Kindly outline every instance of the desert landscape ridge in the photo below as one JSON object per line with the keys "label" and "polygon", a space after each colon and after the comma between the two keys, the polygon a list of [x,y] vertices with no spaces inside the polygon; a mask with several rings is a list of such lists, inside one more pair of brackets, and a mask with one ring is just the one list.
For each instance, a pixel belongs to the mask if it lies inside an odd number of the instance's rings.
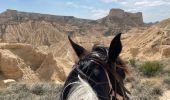
{"label": "desert landscape ridge", "polygon": [[[142,12],[130,13],[132,12],[127,12],[121,9],[111,9],[108,15],[100,19],[95,20],[83,19],[70,16],[53,15],[19,11],[10,9],[8,9],[0,14],[0,89],[1,87],[0,94],[4,94],[4,96],[0,95],[0,99],[11,100],[10,96],[15,94],[14,98],[18,99],[27,98],[27,100],[31,100],[32,98],[36,98],[36,100],[56,100],[59,96],[63,83],[67,77],[73,66],[78,59],[69,42],[67,37],[69,34],[74,41],[89,50],[95,44],[103,44],[109,47],[110,42],[117,33],[123,33],[121,40],[123,44],[123,50],[120,56],[127,64],[132,71],[131,75],[126,78],[126,85],[132,93],[132,100],[169,100],[170,84],[170,18],[161,21],[156,23],[144,23]],[[141,68],[146,65],[148,67],[150,63],[145,62],[154,62],[154,67],[158,65],[158,69],[151,68],[146,70]],[[19,89],[26,94],[15,93]],[[38,86],[42,90],[40,91],[36,90]],[[151,74],[147,74],[149,69]],[[48,90],[45,88],[51,88]]]}

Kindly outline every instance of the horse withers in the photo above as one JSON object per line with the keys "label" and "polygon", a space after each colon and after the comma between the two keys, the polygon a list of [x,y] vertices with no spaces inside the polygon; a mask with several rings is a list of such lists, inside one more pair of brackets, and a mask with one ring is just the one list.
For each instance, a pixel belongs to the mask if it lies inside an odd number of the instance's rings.
{"label": "horse withers", "polygon": [[91,51],[86,50],[86,49],[79,45],[73,42],[69,36],[68,38],[75,52],[79,58],[79,61],[74,65],[72,70],[68,76],[65,82],[61,95],[61,100],[127,100],[129,99],[127,95],[129,92],[124,86],[123,81],[125,78],[127,72],[128,74],[128,69],[124,62],[120,59],[119,55],[121,52],[122,48],[122,44],[120,39],[121,35],[121,33],[120,33],[115,36],[115,38],[110,42],[110,47],[106,47],[102,45],[94,45]]}

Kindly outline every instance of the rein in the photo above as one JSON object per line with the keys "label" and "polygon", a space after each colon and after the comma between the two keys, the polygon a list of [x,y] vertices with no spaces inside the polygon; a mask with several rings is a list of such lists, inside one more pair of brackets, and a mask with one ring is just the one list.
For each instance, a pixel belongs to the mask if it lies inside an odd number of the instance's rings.
{"label": "rein", "polygon": [[[106,70],[108,71],[107,74],[108,72],[111,73],[115,78],[115,86],[116,84],[116,80],[119,84],[118,85],[120,86],[121,90],[123,93],[123,100],[130,100],[129,99],[129,98],[126,93],[131,94],[126,88],[123,83],[123,79],[117,74],[116,69],[117,68],[115,62],[114,65],[115,67],[111,67],[113,66],[111,63],[112,66],[110,67],[115,69],[113,70],[114,71],[110,70],[109,66],[106,66]],[[116,86],[115,87],[116,89]],[[116,96],[116,95],[115,94],[115,96]],[[127,99],[125,99],[125,98],[126,98]]]}
{"label": "rein", "polygon": [[[101,68],[103,68],[105,72],[107,77],[110,90],[109,94],[110,98],[110,100],[112,100],[113,95],[116,99],[121,100],[129,100],[129,98],[126,93],[127,92],[129,94],[131,94],[125,87],[123,83],[123,79],[117,74],[116,69],[116,63],[112,64],[111,62],[110,66],[111,64],[111,68],[114,68],[114,70],[110,70],[109,65],[107,63],[95,58],[92,57],[88,58],[90,61],[101,66],[106,66]],[[117,88],[116,83],[117,82],[118,82],[122,92],[123,92],[123,97],[117,93],[117,91],[114,91],[110,80],[109,73],[111,73],[115,78],[115,83],[114,81],[115,86],[115,90],[116,90],[116,86]],[[76,67],[77,71],[84,76],[87,77],[80,69]],[[87,79],[90,79],[90,80],[95,82],[95,81],[91,79],[89,78]],[[104,65],[107,64],[107,66]]]}

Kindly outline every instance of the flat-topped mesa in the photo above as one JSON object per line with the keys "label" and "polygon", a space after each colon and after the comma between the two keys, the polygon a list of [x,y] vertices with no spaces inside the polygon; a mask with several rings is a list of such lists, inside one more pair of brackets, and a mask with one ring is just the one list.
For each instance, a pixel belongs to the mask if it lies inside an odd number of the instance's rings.
{"label": "flat-topped mesa", "polygon": [[108,16],[111,17],[125,18],[124,17],[124,12],[125,14],[124,10],[120,9],[111,9]]}
{"label": "flat-topped mesa", "polygon": [[123,20],[130,22],[128,20],[134,21],[137,25],[141,25],[144,24],[143,19],[142,12],[133,13],[127,12],[123,11],[125,10],[119,9],[111,9],[108,16],[107,17],[111,18],[115,19],[113,18],[123,19],[125,19]]}
{"label": "flat-topped mesa", "polygon": [[144,24],[143,19],[143,17],[142,12],[133,13],[125,12],[125,19],[127,17],[128,19],[128,17],[136,22],[140,25]]}

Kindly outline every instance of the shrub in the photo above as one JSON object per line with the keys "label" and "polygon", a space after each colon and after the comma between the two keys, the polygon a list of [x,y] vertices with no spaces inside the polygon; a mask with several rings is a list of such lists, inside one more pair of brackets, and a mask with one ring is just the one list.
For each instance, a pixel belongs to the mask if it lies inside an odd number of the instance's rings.
{"label": "shrub", "polygon": [[163,93],[163,90],[161,86],[154,86],[152,90],[151,95],[160,95],[160,97]]}
{"label": "shrub", "polygon": [[159,85],[156,85],[149,81],[145,81],[147,82],[140,82],[133,84],[134,88],[133,92],[132,90],[132,95],[131,99],[134,100],[159,100],[159,95],[160,97],[163,93],[163,87]]}
{"label": "shrub", "polygon": [[152,61],[147,61],[149,62],[146,62],[141,66],[140,71],[143,72],[144,75],[148,76],[152,76],[156,74],[158,72],[162,71],[163,67],[163,66],[160,62],[156,61],[150,62]]}
{"label": "shrub", "polygon": [[170,77],[168,77],[164,79],[163,82],[165,83],[166,87],[166,88],[170,90]]}
{"label": "shrub", "polygon": [[19,93],[20,91],[25,92],[29,91],[29,90],[25,83],[12,83],[14,84],[10,84],[8,88],[7,86],[7,91],[9,91],[15,93]]}
{"label": "shrub", "polygon": [[60,94],[63,86],[59,84],[51,83],[37,83],[33,84],[19,83],[14,83],[16,84],[12,84],[8,87],[3,89],[0,89],[0,100],[60,100]]}
{"label": "shrub", "polygon": [[130,59],[129,62],[132,67],[136,67],[136,61],[133,57],[133,59]]}
{"label": "shrub", "polygon": [[60,90],[61,92],[62,87],[61,89],[62,86],[61,85],[57,85],[53,83],[35,83],[37,84],[33,84],[30,88],[31,93],[38,95],[43,95],[48,93],[53,94],[51,93],[57,94]]}

